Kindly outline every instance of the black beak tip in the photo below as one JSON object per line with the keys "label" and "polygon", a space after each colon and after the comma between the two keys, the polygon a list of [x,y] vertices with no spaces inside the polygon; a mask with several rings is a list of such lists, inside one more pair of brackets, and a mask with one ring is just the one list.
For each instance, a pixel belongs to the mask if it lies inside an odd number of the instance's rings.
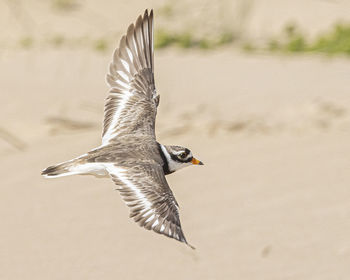
{"label": "black beak tip", "polygon": [[201,161],[197,164],[202,165],[203,165],[205,164]]}

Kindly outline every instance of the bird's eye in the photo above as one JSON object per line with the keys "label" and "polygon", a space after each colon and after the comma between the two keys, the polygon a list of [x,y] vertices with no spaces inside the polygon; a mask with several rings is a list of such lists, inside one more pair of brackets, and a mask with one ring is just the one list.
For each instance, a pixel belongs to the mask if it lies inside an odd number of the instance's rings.
{"label": "bird's eye", "polygon": [[183,159],[187,156],[186,153],[182,152],[184,153],[179,154],[179,156],[182,160]]}

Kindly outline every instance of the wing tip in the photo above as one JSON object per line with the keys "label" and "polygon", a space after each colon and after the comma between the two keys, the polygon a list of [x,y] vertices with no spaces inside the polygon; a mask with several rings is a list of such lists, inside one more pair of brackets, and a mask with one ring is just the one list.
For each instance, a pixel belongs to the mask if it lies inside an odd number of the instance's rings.
{"label": "wing tip", "polygon": [[146,15],[150,17],[153,16],[153,8],[149,9],[147,9],[149,8],[145,9],[144,14],[145,17]]}
{"label": "wing tip", "polygon": [[184,243],[188,246],[193,250],[197,250],[195,249],[197,248],[187,242]]}
{"label": "wing tip", "polygon": [[171,237],[179,241],[184,243],[193,250],[196,250],[196,247],[195,247],[189,243],[188,243],[184,234],[182,231],[181,227],[180,230],[181,231],[179,235],[179,239],[172,236],[168,236]]}
{"label": "wing tip", "polygon": [[169,231],[165,230],[160,230],[161,226],[162,225],[163,225],[164,220],[158,223],[158,225],[154,227],[152,227],[153,222],[154,224],[154,219],[149,222],[149,223],[145,222],[148,218],[147,214],[144,218],[144,216],[140,214],[136,214],[135,212],[131,212],[129,217],[133,219],[139,226],[146,229],[165,236],[169,238],[174,239],[180,242],[184,243],[192,249],[194,250],[196,249],[194,246],[187,242],[187,241],[182,230],[181,226],[176,226],[176,230],[169,234]]}
{"label": "wing tip", "polygon": [[142,17],[140,14],[139,18],[140,16],[142,20],[144,23],[145,21],[151,23],[152,26],[153,24],[153,19],[154,15],[153,8],[149,10],[147,9],[146,9]]}

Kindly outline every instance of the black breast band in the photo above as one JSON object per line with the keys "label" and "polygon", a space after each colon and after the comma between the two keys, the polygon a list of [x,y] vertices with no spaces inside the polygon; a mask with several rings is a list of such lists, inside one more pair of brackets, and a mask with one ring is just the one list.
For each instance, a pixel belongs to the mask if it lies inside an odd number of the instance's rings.
{"label": "black breast band", "polygon": [[167,175],[172,173],[174,172],[170,172],[168,162],[166,156],[165,156],[161,147],[161,144],[157,143],[158,145],[158,149],[163,162],[163,170],[165,175]]}

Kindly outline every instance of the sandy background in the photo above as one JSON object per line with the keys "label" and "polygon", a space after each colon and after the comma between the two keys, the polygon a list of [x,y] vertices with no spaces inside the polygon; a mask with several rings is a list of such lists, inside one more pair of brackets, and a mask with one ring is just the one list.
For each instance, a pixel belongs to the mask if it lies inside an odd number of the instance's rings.
{"label": "sandy background", "polygon": [[[156,84],[161,100],[157,123],[158,140],[165,144],[187,145],[205,165],[200,167],[190,167],[167,177],[179,204],[183,228],[188,241],[197,247],[195,251],[175,241],[142,229],[128,219],[128,210],[117,193],[111,180],[84,176],[75,176],[50,180],[40,177],[40,171],[49,165],[69,159],[99,145],[104,98],[108,92],[104,79],[112,51],[102,53],[87,47],[64,47],[56,49],[40,44],[25,50],[15,44],[24,35],[40,38],[63,31],[67,36],[97,36],[109,34],[118,37],[145,7],[154,7],[158,23],[157,11],[170,3],[163,1],[119,1],[81,1],[78,8],[68,12],[56,12],[48,1],[0,1],[0,22],[2,29],[0,40],[0,177],[0,279],[273,279],[350,279],[350,83],[350,59],[345,57],[331,58],[319,56],[285,56],[244,53],[234,48],[224,48],[211,51],[157,50],[155,57]],[[349,1],[262,1],[251,1],[248,16],[243,20],[244,36],[257,39],[276,32],[287,22],[297,21],[312,35],[340,20],[350,20]],[[184,8],[184,23],[192,11],[195,18],[220,8],[208,1],[181,1],[176,9]],[[227,2],[227,21],[242,5],[242,1]],[[165,25],[171,23],[160,16],[159,23]]]}

